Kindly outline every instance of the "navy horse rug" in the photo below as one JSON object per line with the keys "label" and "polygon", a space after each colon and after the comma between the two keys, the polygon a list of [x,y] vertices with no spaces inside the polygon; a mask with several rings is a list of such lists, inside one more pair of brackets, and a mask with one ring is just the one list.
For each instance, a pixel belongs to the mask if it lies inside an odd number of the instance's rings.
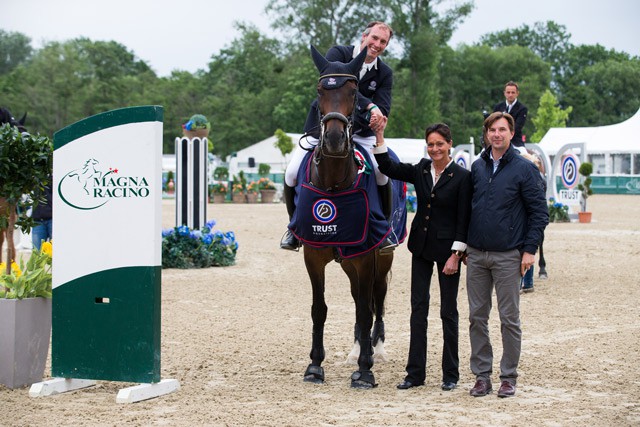
{"label": "navy horse rug", "polygon": [[[310,181],[310,164],[314,152],[307,153],[298,174],[298,183],[296,189],[296,209],[288,228],[304,244],[314,247],[335,247],[339,257],[345,259],[359,256],[378,247],[387,237],[399,244],[403,242],[406,236],[406,209],[402,209],[406,202],[406,185],[401,181],[392,180],[393,205],[390,222],[384,216],[374,174],[371,167],[370,157],[368,153],[356,146],[354,154],[359,166],[357,178],[351,187],[338,192],[326,192],[314,186]],[[389,150],[389,155],[397,160],[396,154]]]}

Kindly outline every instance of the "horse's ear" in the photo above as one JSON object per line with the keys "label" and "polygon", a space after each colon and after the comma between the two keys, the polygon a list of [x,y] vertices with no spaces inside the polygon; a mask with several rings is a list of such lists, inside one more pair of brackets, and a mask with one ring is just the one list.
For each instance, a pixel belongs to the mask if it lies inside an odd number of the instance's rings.
{"label": "horse's ear", "polygon": [[312,45],[310,45],[310,47],[312,58],[318,70],[321,74],[326,67],[328,63],[328,60]]}
{"label": "horse's ear", "polygon": [[27,112],[25,112],[22,118],[18,120],[18,122],[19,124],[24,126],[25,122],[26,122]]}
{"label": "horse's ear", "polygon": [[351,71],[353,75],[358,76],[359,76],[360,71],[364,62],[366,58],[367,52],[367,47],[364,47],[360,53],[354,58],[348,64]]}

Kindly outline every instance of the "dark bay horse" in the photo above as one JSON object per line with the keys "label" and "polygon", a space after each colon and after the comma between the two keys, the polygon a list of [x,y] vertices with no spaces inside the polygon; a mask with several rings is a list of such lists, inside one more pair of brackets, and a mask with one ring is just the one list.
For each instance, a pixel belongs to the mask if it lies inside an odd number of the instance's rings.
{"label": "dark bay horse", "polygon": [[[354,144],[351,133],[352,117],[355,107],[357,92],[357,77],[366,56],[366,49],[349,63],[330,62],[311,45],[313,60],[320,73],[317,89],[321,122],[320,140],[313,152],[309,169],[310,185],[328,193],[338,193],[352,187],[357,177],[358,168],[354,154]],[[354,347],[357,358],[358,370],[351,375],[351,387],[371,389],[376,386],[372,368],[374,361],[374,346],[377,353],[384,353],[384,324],[382,319],[387,288],[387,282],[393,259],[393,253],[381,255],[378,250],[374,249],[352,258],[338,260],[350,281],[351,292],[356,308],[355,342]],[[304,382],[324,383],[324,370],[321,365],[325,357],[323,341],[324,326],[327,316],[327,306],[325,300],[325,266],[338,258],[334,247],[320,247],[304,244],[304,261],[312,286],[312,319],[313,325],[312,346],[310,354],[311,362],[304,375]],[[375,326],[372,318],[376,316]]]}

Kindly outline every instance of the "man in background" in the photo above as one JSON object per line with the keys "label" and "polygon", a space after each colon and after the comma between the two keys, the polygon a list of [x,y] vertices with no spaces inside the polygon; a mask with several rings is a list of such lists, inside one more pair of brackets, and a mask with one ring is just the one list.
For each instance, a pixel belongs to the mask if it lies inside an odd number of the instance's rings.
{"label": "man in background", "polygon": [[525,124],[528,112],[528,108],[518,100],[519,90],[517,83],[510,81],[505,84],[504,92],[505,100],[495,105],[493,109],[494,112],[501,112],[510,114],[513,118],[515,123],[513,137],[510,142],[514,147],[524,147],[524,143],[523,139],[522,130]]}

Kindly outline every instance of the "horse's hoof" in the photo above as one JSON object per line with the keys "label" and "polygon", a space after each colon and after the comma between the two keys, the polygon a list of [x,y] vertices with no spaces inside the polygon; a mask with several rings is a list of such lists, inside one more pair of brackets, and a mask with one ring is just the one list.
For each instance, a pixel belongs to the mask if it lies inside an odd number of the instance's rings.
{"label": "horse's hoof", "polygon": [[304,375],[304,382],[309,382],[317,384],[324,384],[324,369],[320,366],[309,365]]}
{"label": "horse's hoof", "polygon": [[371,389],[377,387],[373,373],[369,370],[370,371],[356,371],[352,374],[351,379],[351,387],[359,389]]}

